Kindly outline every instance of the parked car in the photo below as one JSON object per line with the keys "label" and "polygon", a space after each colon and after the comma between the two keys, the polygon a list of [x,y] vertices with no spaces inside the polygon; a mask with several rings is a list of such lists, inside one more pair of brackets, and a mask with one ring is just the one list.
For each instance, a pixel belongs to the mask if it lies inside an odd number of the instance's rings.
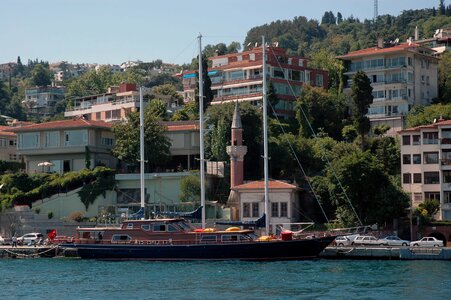
{"label": "parked car", "polygon": [[380,240],[373,236],[357,236],[352,243],[352,245],[357,245],[355,246],[364,245],[378,245],[382,246],[387,245],[387,242],[382,240]]}
{"label": "parked car", "polygon": [[348,237],[344,236],[338,236],[335,240],[336,247],[337,246],[342,247],[346,246],[350,246],[352,242]]}
{"label": "parked car", "polygon": [[405,240],[401,239],[397,236],[388,236],[379,240],[384,241],[386,242],[388,246],[408,246],[410,243],[410,241]]}
{"label": "parked car", "polygon": [[419,247],[440,247],[444,246],[444,242],[441,240],[439,240],[434,237],[423,237],[423,238],[417,241],[412,241],[410,244],[410,246]]}
{"label": "parked car", "polygon": [[11,243],[11,239],[2,237],[1,235],[0,238],[0,245],[7,245]]}
{"label": "parked car", "polygon": [[43,234],[39,233],[28,233],[16,239],[19,244],[26,245],[30,245],[42,239],[43,241],[44,237]]}

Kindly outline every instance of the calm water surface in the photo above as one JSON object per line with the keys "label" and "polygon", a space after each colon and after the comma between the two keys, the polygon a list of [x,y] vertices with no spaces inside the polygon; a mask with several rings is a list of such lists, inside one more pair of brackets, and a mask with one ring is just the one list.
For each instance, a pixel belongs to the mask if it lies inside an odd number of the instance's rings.
{"label": "calm water surface", "polygon": [[132,262],[108,262],[58,258],[56,259],[0,259],[0,299],[187,299],[373,299],[450,299],[451,291],[451,262],[437,261],[366,261],[344,260],[324,260],[277,262]]}

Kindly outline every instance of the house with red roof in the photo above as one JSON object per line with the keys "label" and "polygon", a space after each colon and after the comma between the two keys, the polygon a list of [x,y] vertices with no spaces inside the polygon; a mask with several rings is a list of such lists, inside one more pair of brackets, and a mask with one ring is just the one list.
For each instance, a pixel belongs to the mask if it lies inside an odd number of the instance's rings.
{"label": "house with red roof", "polygon": [[[216,56],[209,58],[212,64],[208,71],[212,84],[211,88],[214,95],[211,105],[237,101],[247,101],[257,106],[261,106],[263,97],[262,91],[263,85],[263,47],[259,46],[242,52]],[[294,102],[301,95],[303,84],[328,88],[328,71],[308,67],[308,59],[300,56],[287,54],[286,49],[275,46],[267,46],[266,55],[266,60],[268,71],[268,83],[273,85],[278,102],[274,109],[278,115],[283,117],[294,116]],[[196,98],[194,94],[197,84],[197,73],[192,71],[183,73],[182,78],[185,101],[192,101]]]}
{"label": "house with red roof", "polygon": [[[111,155],[111,150],[114,144],[114,138],[110,124],[102,121],[96,121],[80,119],[73,119],[69,120],[65,120],[42,123],[13,128],[9,130],[17,135],[17,152],[24,157],[27,173],[44,172],[54,172],[61,173],[71,171],[77,171],[85,168],[87,158],[89,159],[91,168],[99,165],[103,165],[111,168],[115,168],[118,160]],[[43,166],[44,161],[48,164]]]}
{"label": "house with red roof", "polygon": [[382,124],[388,124],[391,128],[388,134],[394,135],[400,130],[404,128],[403,117],[414,105],[429,105],[438,95],[438,58],[434,56],[435,51],[427,47],[412,42],[402,43],[385,43],[380,39],[376,47],[369,48],[351,52],[338,58],[344,62],[346,70],[344,74],[347,79],[344,92],[350,94],[352,86],[352,77],[359,71],[364,71],[369,78],[373,89],[373,102],[369,109],[368,115],[372,127]]}
{"label": "house with red roof", "polygon": [[451,120],[440,119],[431,124],[420,126],[403,130],[399,132],[401,139],[401,163],[402,185],[403,190],[410,195],[411,199],[412,208],[415,208],[426,199],[433,199],[440,202],[440,209],[436,217],[438,220],[451,220]]}

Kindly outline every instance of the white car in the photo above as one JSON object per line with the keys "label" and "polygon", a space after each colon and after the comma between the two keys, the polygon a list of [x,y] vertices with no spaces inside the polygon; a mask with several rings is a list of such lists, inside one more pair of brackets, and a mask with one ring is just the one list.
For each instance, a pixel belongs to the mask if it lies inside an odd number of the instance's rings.
{"label": "white car", "polygon": [[399,237],[395,236],[388,236],[379,240],[384,241],[386,241],[388,246],[408,246],[410,243],[410,241],[400,239]]}
{"label": "white car", "polygon": [[363,245],[378,245],[383,246],[387,245],[387,242],[382,240],[380,240],[373,236],[357,236],[352,243],[352,245],[358,246]]}
{"label": "white car", "polygon": [[335,240],[335,244],[340,247],[349,246],[350,246],[352,242],[348,237],[344,236],[338,236]]}
{"label": "white car", "polygon": [[0,245],[2,245],[9,244],[9,240],[1,236],[0,237]]}
{"label": "white car", "polygon": [[39,233],[29,233],[17,238],[17,242],[20,244],[25,245],[30,245],[41,239],[44,239],[43,234]]}
{"label": "white car", "polygon": [[444,242],[441,240],[439,240],[434,237],[424,237],[420,240],[416,241],[412,241],[410,244],[410,246],[419,247],[442,247],[444,246]]}

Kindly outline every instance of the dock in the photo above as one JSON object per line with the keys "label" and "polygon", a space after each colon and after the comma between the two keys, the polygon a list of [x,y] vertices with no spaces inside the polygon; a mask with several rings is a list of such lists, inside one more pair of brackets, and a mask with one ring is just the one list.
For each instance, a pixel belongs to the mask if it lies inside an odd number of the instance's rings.
{"label": "dock", "polygon": [[61,250],[58,245],[33,246],[18,246],[13,248],[9,245],[0,246],[0,258],[27,258],[50,257],[54,257],[59,254]]}
{"label": "dock", "polygon": [[321,258],[334,259],[370,259],[393,260],[451,260],[451,247],[386,247],[382,246],[364,247],[337,247],[327,247],[320,255]]}

